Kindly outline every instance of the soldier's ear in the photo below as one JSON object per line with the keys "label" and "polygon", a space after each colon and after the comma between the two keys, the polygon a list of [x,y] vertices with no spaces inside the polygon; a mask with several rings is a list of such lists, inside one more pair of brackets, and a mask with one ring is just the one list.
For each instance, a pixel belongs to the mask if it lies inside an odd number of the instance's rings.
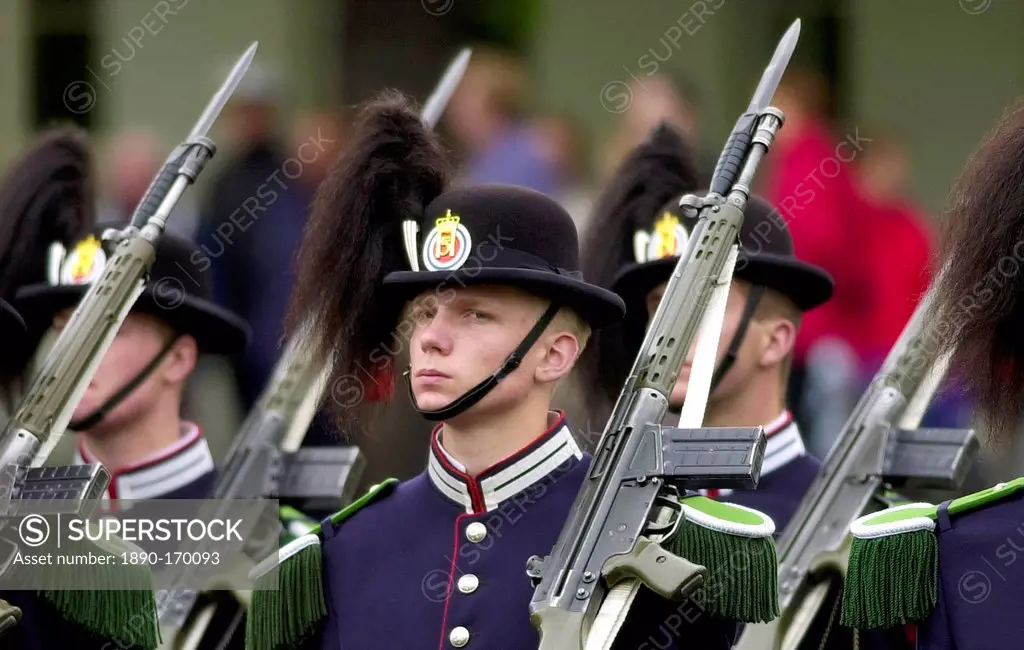
{"label": "soldier's ear", "polygon": [[565,331],[559,331],[551,334],[544,349],[543,355],[535,370],[535,378],[537,382],[542,383],[554,382],[570,374],[581,351],[579,341],[572,333]]}
{"label": "soldier's ear", "polygon": [[794,347],[797,331],[795,324],[784,318],[779,317],[768,320],[762,324],[764,330],[762,347],[759,362],[762,367],[775,367],[782,363],[789,355]]}
{"label": "soldier's ear", "polygon": [[168,381],[175,383],[184,383],[195,369],[198,361],[198,346],[195,339],[190,335],[182,334],[177,336],[162,365],[162,376]]}

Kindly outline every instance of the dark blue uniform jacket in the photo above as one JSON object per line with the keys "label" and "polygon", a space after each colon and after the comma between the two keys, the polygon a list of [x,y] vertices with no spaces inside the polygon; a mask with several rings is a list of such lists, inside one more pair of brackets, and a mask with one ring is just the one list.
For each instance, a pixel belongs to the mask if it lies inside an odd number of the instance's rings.
{"label": "dark blue uniform jacket", "polygon": [[[524,650],[537,647],[539,636],[530,622],[528,606],[534,590],[525,570],[529,556],[549,554],[566,520],[591,460],[579,449],[565,420],[559,417],[549,430],[526,448],[471,479],[443,449],[435,429],[426,470],[336,526],[325,525],[323,549],[324,585],[329,611],[319,647],[332,650],[448,650],[462,647],[485,650]],[[631,610],[630,619],[619,634],[616,648],[644,650],[687,647],[714,650],[730,648],[737,626],[702,612],[695,604],[676,605],[643,591]]]}
{"label": "dark blue uniform jacket", "polygon": [[979,509],[950,516],[946,510],[947,503],[940,505],[936,531],[939,542],[938,603],[928,620],[918,627],[918,650],[1002,650],[1010,648],[1024,648],[1024,519],[1024,491],[1017,492]]}

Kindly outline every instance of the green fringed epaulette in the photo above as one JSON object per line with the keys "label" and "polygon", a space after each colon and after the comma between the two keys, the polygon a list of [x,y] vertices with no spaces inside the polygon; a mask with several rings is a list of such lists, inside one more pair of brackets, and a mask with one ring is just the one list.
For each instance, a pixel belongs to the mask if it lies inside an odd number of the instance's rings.
{"label": "green fringed epaulette", "polygon": [[[249,576],[254,585],[247,619],[246,650],[281,650],[297,647],[316,632],[327,611],[322,582],[321,524],[280,549],[277,555],[269,557],[254,568]],[[329,518],[330,523],[336,526],[370,504],[390,494],[398,483],[398,479],[388,479],[371,488],[365,495]]]}
{"label": "green fringed epaulette", "polygon": [[756,510],[735,504],[720,502],[701,496],[689,496],[680,500],[685,518],[676,534],[662,546],[669,551],[707,569],[706,582],[691,596],[705,610],[724,617],[746,623],[770,622],[779,614],[777,560],[774,538],[775,524],[770,517]]}
{"label": "green fringed epaulette", "polygon": [[142,549],[127,541],[112,536],[105,540],[62,541],[60,556],[68,558],[107,558],[106,563],[58,565],[44,567],[32,567],[32,571],[49,571],[46,575],[37,575],[36,580],[41,577],[47,588],[38,590],[40,597],[50,602],[65,619],[79,625],[103,638],[118,642],[120,646],[152,650],[162,643],[158,620],[152,572],[148,565],[123,563],[122,558],[123,553],[143,553]]}
{"label": "green fringed epaulette", "polygon": [[[842,625],[859,629],[884,629],[924,620],[934,608],[937,600],[938,570],[938,539],[935,532],[938,507],[927,503],[910,503],[860,517],[850,526],[851,548],[844,588]],[[952,516],[983,507],[998,501],[1024,487],[1024,477],[949,502],[947,512]]]}
{"label": "green fringed epaulette", "polygon": [[934,533],[937,506],[925,503],[912,503],[894,507],[859,518],[850,527],[851,547],[844,587],[842,625],[859,629],[885,629],[925,619],[934,607],[937,596],[937,568],[938,542]]}

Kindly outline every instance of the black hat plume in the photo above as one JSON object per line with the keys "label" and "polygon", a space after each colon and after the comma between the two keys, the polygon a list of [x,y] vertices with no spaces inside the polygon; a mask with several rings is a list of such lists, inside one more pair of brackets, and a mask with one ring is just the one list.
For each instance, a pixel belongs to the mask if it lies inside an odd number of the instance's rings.
{"label": "black hat plume", "polygon": [[953,353],[953,369],[969,372],[966,383],[987,421],[987,428],[996,443],[1010,432],[1022,417],[1021,405],[1024,401],[1024,289],[1024,102],[1020,102],[1004,116],[999,124],[969,160],[951,193],[940,250],[945,268],[937,280],[932,311],[927,320]]}
{"label": "black hat plume", "polygon": [[47,281],[48,252],[51,244],[57,241],[67,248],[93,228],[95,223],[95,203],[91,157],[86,133],[76,127],[62,127],[44,133],[9,169],[0,183],[0,298],[11,301],[20,287]]}
{"label": "black hat plume", "polygon": [[[77,127],[65,126],[45,131],[9,168],[0,183],[0,297],[10,303],[19,289],[25,286],[47,282],[51,244],[59,243],[67,249],[93,228],[96,220],[93,169],[87,133]],[[2,381],[5,385],[22,373],[34,350],[34,345],[5,355]]]}
{"label": "black hat plume", "polygon": [[[581,265],[584,276],[588,281],[610,289],[617,272],[633,261],[633,234],[637,229],[647,227],[668,201],[700,186],[701,181],[692,148],[680,132],[665,122],[654,129],[646,141],[630,153],[617,170],[596,203],[582,247]],[[580,359],[580,376],[585,383],[590,412],[603,416],[614,402],[632,365],[636,345],[622,324],[596,332]]]}
{"label": "black hat plume", "polygon": [[350,142],[333,164],[317,192],[299,251],[295,290],[291,298],[286,326],[288,336],[304,335],[316,360],[333,363],[325,397],[341,428],[359,420],[360,408],[390,397],[394,386],[394,356],[399,350],[390,334],[395,329],[401,305],[381,300],[380,291],[385,274],[408,269],[402,235],[402,221],[421,217],[427,204],[443,192],[447,182],[447,166],[442,150],[411,99],[396,91],[385,91],[360,107]]}

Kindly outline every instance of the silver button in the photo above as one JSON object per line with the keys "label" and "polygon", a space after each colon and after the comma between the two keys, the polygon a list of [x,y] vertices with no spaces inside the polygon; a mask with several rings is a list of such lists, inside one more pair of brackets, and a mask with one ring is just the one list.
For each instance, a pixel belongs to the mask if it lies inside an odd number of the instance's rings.
{"label": "silver button", "polygon": [[452,629],[452,630],[449,636],[449,640],[454,647],[463,647],[469,642],[470,634],[467,628],[460,626]]}
{"label": "silver button", "polygon": [[479,522],[473,522],[468,525],[466,529],[466,533],[468,540],[474,543],[478,543],[486,537],[487,531],[485,525]]}
{"label": "silver button", "polygon": [[460,577],[457,583],[457,586],[460,592],[467,594],[474,592],[479,586],[479,581],[478,577],[472,574],[467,574]]}

